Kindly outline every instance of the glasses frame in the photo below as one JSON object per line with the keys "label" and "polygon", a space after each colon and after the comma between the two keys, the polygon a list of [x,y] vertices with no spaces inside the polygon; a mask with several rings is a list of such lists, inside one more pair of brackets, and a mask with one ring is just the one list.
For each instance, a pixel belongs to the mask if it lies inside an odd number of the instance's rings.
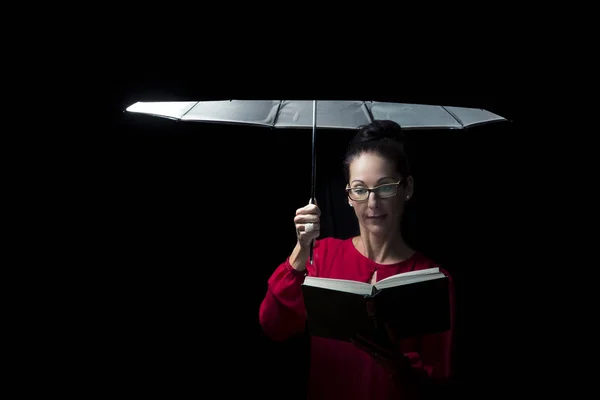
{"label": "glasses frame", "polygon": [[[358,202],[365,202],[369,200],[371,192],[372,193],[376,193],[379,188],[383,186],[389,186],[396,185],[396,192],[394,195],[387,197],[382,197],[384,198],[382,199],[395,197],[398,193],[398,188],[400,184],[404,182],[404,179],[401,179],[401,180],[395,183],[387,183],[376,186],[372,188],[360,187],[358,188],[365,190],[367,190],[368,194],[367,193],[367,198],[363,200],[357,200],[351,197],[350,193],[352,189],[357,189],[355,186],[355,188],[347,186],[345,189],[346,192],[348,197],[352,200]],[[377,194],[378,198],[383,198],[381,197]]]}

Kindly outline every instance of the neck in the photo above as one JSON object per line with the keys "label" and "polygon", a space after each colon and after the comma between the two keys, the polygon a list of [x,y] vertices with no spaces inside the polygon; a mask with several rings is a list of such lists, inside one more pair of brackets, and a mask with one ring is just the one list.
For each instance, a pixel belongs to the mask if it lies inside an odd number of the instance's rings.
{"label": "neck", "polygon": [[385,235],[374,235],[361,229],[361,234],[359,239],[363,254],[370,259],[378,263],[383,264],[387,262],[396,262],[408,258],[408,257],[412,251],[405,242],[401,234],[399,233],[392,233]]}

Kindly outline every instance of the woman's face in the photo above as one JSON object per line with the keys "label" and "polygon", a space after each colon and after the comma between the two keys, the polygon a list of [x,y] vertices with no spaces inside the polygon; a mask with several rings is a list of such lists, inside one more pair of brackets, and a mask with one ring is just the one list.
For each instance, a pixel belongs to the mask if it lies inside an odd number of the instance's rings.
{"label": "woman's face", "polygon": [[[371,233],[377,235],[384,235],[394,230],[398,230],[401,217],[403,213],[406,197],[411,197],[413,192],[413,180],[410,176],[406,181],[406,186],[399,184],[396,191],[395,186],[389,186],[381,187],[380,194],[371,192],[366,201],[360,201],[348,199],[355,212],[361,227]],[[363,153],[352,161],[349,167],[350,180],[348,184],[350,188],[366,188],[371,189],[386,184],[391,184],[399,182],[404,183],[404,178],[395,171],[395,164],[374,153]],[[394,197],[380,198],[395,193]],[[359,190],[358,194],[367,192]]]}

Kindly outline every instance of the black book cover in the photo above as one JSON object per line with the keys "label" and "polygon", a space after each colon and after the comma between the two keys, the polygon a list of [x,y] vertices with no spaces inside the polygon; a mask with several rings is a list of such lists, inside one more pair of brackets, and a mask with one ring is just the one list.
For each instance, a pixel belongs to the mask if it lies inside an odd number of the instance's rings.
{"label": "black book cover", "polygon": [[446,331],[450,328],[450,311],[448,278],[436,279],[390,287],[379,290],[374,288],[372,296],[302,285],[310,335],[345,341],[349,341],[359,333],[371,338],[386,335],[384,323],[388,323],[399,339]]}

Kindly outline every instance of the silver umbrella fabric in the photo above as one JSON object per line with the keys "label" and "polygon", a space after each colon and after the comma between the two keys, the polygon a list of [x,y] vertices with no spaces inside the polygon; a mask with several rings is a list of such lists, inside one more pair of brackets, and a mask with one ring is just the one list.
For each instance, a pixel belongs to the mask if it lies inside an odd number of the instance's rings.
{"label": "silver umbrella fabric", "polygon": [[[482,109],[446,106],[369,101],[283,100],[221,100],[216,101],[150,102],[137,102],[127,108],[127,112],[149,115],[183,121],[249,125],[276,128],[312,128],[312,171],[310,204],[315,203],[316,172],[316,155],[315,150],[316,128],[331,129],[354,129],[370,123],[374,120],[393,120],[405,130],[426,129],[462,129],[493,122],[506,121],[503,117]],[[313,246],[311,243],[309,263],[313,263]]]}
{"label": "silver umbrella fabric", "polygon": [[[412,104],[370,101],[340,101],[318,100],[316,104],[316,128],[345,129],[355,129],[376,120],[391,120],[396,122],[404,129],[462,129],[493,122],[504,121],[503,117],[483,109],[434,105]],[[271,100],[223,100],[218,101],[152,102],[138,102],[128,107],[127,112],[144,114],[184,121],[208,122],[251,125],[279,128],[313,128],[313,108],[315,101]]]}

